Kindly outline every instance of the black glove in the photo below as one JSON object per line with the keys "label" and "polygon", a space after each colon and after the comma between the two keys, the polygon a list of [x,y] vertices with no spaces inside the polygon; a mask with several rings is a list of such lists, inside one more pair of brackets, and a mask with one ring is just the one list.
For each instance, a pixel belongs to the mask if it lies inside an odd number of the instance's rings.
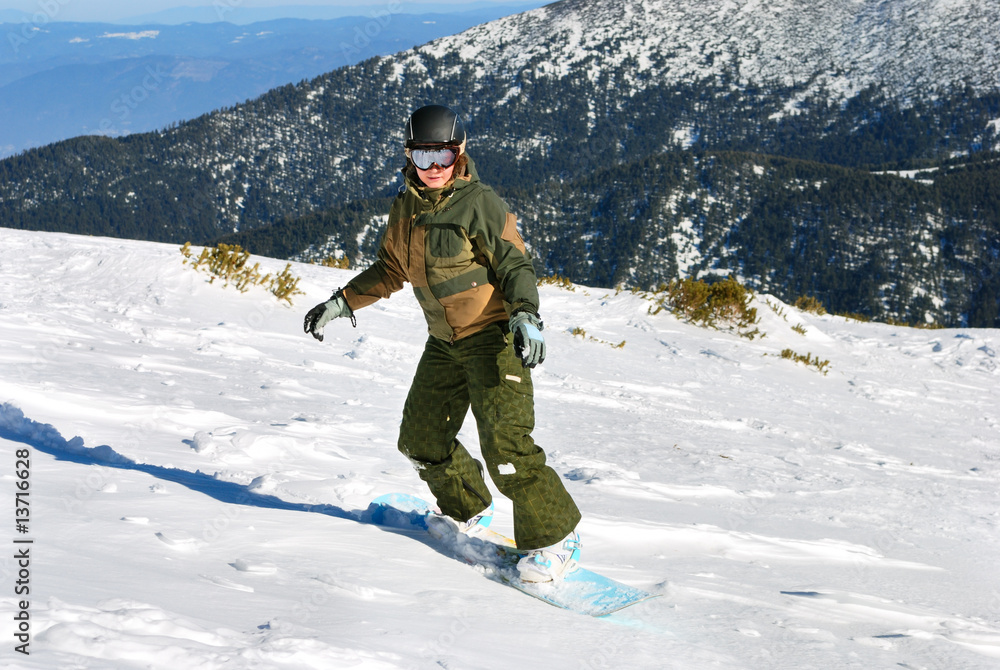
{"label": "black glove", "polygon": [[327,323],[336,318],[345,317],[350,317],[354,325],[353,313],[343,296],[342,291],[338,291],[328,301],[318,304],[307,313],[304,319],[304,332],[312,334],[318,341],[323,342],[323,329]]}
{"label": "black glove", "polygon": [[523,367],[532,368],[544,362],[546,351],[546,347],[544,339],[540,332],[543,328],[543,323],[537,315],[526,311],[520,311],[511,316],[509,323],[510,330],[514,335],[514,345],[516,354],[521,358]]}

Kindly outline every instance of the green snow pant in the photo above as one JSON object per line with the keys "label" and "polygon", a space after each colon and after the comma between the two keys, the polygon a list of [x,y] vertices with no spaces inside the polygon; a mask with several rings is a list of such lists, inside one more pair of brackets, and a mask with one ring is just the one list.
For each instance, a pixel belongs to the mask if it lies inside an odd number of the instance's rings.
{"label": "green snow pant", "polygon": [[582,516],[556,472],[545,463],[545,453],[531,438],[534,421],[533,389],[530,374],[513,351],[512,335],[506,334],[499,324],[492,324],[483,331],[451,343],[430,336],[418,365],[404,408],[398,444],[399,450],[409,458],[433,494],[442,513],[459,520],[468,520],[489,505],[492,499],[478,464],[457,438],[470,405],[477,424],[481,450],[490,475],[500,492],[513,501],[515,541],[519,549],[532,549],[552,545],[574,530]]}

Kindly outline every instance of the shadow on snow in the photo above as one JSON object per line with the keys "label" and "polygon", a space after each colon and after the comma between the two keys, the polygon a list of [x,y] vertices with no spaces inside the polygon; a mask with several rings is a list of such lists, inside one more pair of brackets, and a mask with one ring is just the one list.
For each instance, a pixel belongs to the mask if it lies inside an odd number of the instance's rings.
{"label": "shadow on snow", "polygon": [[269,509],[316,513],[363,523],[372,523],[370,510],[347,510],[331,504],[309,504],[290,502],[273,495],[254,492],[246,485],[223,481],[200,471],[192,472],[185,470],[137,462],[117,452],[109,446],[86,447],[82,438],[78,436],[67,441],[52,425],[39,423],[26,417],[20,409],[7,402],[0,405],[0,438],[26,444],[39,451],[53,456],[56,460],[91,466],[98,466],[146,473],[160,480],[172,482],[225,503]]}

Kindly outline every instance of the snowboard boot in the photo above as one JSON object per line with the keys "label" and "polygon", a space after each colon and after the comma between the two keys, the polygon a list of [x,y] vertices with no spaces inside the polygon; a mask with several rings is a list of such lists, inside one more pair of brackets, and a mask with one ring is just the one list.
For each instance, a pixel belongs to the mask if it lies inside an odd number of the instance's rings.
{"label": "snowboard boot", "polygon": [[491,501],[490,506],[467,521],[456,521],[459,532],[471,537],[475,537],[481,534],[492,522],[494,510],[494,505]]}
{"label": "snowboard boot", "polygon": [[441,514],[439,510],[435,509],[433,514],[428,520],[428,530],[436,539],[452,538],[462,535],[469,537],[479,537],[490,525],[493,518],[494,506],[492,502],[488,507],[468,520],[463,521]]}
{"label": "snowboard boot", "polygon": [[578,564],[580,559],[582,543],[578,533],[574,530],[565,539],[558,543],[548,547],[532,550],[518,561],[517,568],[521,579],[526,582],[548,582],[560,579],[571,572]]}

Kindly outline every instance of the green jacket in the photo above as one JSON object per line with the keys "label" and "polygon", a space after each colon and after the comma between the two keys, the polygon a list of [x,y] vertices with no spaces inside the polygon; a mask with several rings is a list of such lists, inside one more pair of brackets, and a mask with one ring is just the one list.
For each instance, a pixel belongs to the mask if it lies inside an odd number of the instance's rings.
{"label": "green jacket", "polygon": [[454,341],[481,331],[489,324],[507,320],[511,312],[522,309],[537,313],[539,304],[536,275],[522,239],[516,228],[516,218],[491,188],[480,182],[473,161],[469,158],[465,171],[442,189],[431,190],[421,186],[413,174],[406,177],[406,190],[398,195],[392,205],[375,263],[355,277],[344,290],[344,296],[353,311],[390,296],[409,281],[424,312],[430,334],[442,340]]}

